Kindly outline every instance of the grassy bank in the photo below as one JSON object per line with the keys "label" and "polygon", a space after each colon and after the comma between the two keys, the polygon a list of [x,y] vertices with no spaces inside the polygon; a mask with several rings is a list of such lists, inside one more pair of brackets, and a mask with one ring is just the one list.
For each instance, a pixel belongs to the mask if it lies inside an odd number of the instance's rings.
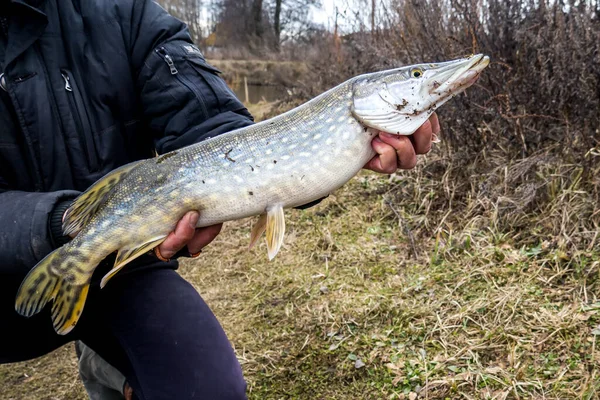
{"label": "grassy bank", "polygon": [[[597,336],[600,332],[600,305],[598,286],[600,255],[596,245],[565,247],[564,240],[550,240],[549,230],[530,231],[531,245],[522,245],[524,233],[497,228],[493,212],[468,218],[468,206],[438,219],[430,205],[449,191],[444,175],[432,175],[427,172],[448,158],[440,148],[422,160],[416,170],[389,177],[364,172],[319,205],[306,211],[289,211],[285,247],[273,262],[268,262],[264,243],[251,251],[246,251],[252,221],[246,220],[227,224],[223,232],[198,261],[185,263],[179,272],[191,281],[219,317],[235,347],[248,381],[251,399],[313,398],[324,399],[361,398],[375,399],[428,398],[597,398],[599,389]],[[73,349],[69,347],[41,359],[0,368],[0,386],[6,399],[82,399],[86,397],[78,380]],[[556,187],[556,202],[565,196],[586,196],[578,188]],[[439,225],[426,227],[436,220]]]}

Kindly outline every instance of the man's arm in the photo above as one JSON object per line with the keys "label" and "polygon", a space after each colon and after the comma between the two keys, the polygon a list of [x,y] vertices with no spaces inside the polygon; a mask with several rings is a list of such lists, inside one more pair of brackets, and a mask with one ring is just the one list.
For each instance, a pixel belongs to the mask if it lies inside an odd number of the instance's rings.
{"label": "man's arm", "polygon": [[[46,193],[15,191],[10,189],[5,179],[0,174],[0,269],[3,274],[25,275],[29,270],[33,266],[51,251],[62,244],[63,237],[59,234],[52,235],[51,225],[55,231],[60,228],[60,209],[65,208],[69,201],[79,194],[75,191],[61,191]],[[52,224],[51,218],[59,219]],[[57,214],[52,212],[58,210]]]}

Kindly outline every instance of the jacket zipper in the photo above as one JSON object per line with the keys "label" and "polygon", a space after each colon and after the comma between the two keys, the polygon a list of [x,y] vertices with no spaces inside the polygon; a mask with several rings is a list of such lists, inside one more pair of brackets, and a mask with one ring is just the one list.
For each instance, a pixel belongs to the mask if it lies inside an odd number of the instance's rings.
{"label": "jacket zipper", "polygon": [[195,89],[194,85],[185,78],[182,74],[178,74],[178,71],[172,58],[164,47],[161,47],[155,51],[161,56],[169,68],[171,75],[177,76],[176,79],[195,95],[199,102],[201,106],[205,116],[208,116],[208,110],[203,98],[201,94]]}
{"label": "jacket zipper", "polygon": [[164,57],[165,62],[166,62],[170,69],[170,73],[173,75],[177,74],[178,72],[178,71],[175,66],[173,61],[169,54],[165,54]]}
{"label": "jacket zipper", "polygon": [[98,167],[98,159],[93,138],[87,136],[92,135],[91,128],[83,103],[80,93],[76,90],[68,72],[63,70],[61,74],[65,83],[65,90],[70,93],[68,96],[72,111],[77,130],[84,146],[89,165],[90,171],[96,171]]}

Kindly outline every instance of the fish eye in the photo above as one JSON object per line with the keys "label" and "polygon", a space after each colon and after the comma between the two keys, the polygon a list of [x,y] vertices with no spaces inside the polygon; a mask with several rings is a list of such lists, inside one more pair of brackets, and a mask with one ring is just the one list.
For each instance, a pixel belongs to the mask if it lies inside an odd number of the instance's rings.
{"label": "fish eye", "polygon": [[414,78],[418,78],[422,77],[423,73],[423,71],[419,68],[415,68],[411,70],[410,75]]}

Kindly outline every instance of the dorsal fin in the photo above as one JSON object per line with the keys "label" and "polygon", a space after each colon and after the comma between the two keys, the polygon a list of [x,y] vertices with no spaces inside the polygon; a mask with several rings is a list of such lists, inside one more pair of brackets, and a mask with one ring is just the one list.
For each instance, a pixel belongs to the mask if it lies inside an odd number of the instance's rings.
{"label": "dorsal fin", "polygon": [[120,167],[107,174],[97,181],[76,199],[66,212],[63,223],[63,234],[72,236],[77,234],[91,219],[108,197],[108,195],[117,184],[137,165],[142,161],[136,161]]}

